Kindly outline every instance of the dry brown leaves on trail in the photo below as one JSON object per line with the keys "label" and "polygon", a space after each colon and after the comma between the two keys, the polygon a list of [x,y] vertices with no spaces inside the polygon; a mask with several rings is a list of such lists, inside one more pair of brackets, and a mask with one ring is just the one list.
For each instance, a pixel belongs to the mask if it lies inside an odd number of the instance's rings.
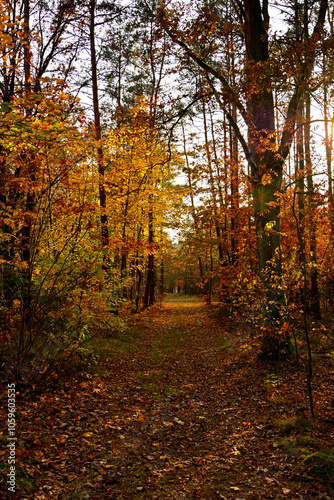
{"label": "dry brown leaves on trail", "polygon": [[[273,425],[275,419],[295,416],[298,407],[306,405],[303,369],[292,364],[277,366],[260,363],[242,345],[247,339],[242,325],[217,318],[214,307],[209,307],[197,302],[170,302],[132,318],[130,328],[133,346],[115,357],[101,357],[101,374],[70,382],[52,392],[28,398],[25,394],[17,399],[18,475],[22,478],[15,498],[43,500],[54,499],[136,499],[140,500],[199,499],[301,499],[334,498],[334,484],[300,473],[300,462],[298,438],[286,442],[296,445],[289,450],[284,442],[280,445],[281,430]],[[309,431],[309,447],[321,438],[333,447],[333,411],[328,404],[329,392],[323,366],[318,366],[320,386],[316,410],[323,413],[317,427]],[[12,498],[2,482],[3,498]]]}

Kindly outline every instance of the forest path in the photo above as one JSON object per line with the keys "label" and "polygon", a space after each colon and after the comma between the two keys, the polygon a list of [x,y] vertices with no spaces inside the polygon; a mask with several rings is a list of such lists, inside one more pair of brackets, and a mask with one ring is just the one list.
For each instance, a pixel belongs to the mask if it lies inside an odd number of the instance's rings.
{"label": "forest path", "polygon": [[41,397],[38,406],[38,414],[44,417],[33,421],[39,426],[38,438],[34,432],[29,453],[29,436],[24,436],[31,461],[27,471],[38,486],[33,496],[22,494],[20,498],[33,498],[37,500],[62,499],[168,500],[199,499],[203,500],[218,499],[303,499],[330,498],[324,485],[301,481],[292,473],[296,458],[277,447],[278,431],[272,424],[274,420],[300,404],[294,385],[290,391],[288,380],[296,376],[296,371],[287,377],[285,391],[275,390],[275,367],[258,365],[242,346],[247,337],[237,323],[217,318],[216,306],[207,306],[196,300],[177,298],[130,318],[129,328],[117,337],[100,339],[100,373],[87,379],[70,384],[54,398]]}

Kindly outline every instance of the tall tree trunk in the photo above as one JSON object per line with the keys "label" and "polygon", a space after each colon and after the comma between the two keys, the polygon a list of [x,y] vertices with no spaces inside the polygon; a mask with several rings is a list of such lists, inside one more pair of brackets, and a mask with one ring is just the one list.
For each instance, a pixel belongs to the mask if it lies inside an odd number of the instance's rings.
{"label": "tall tree trunk", "polygon": [[30,0],[24,0],[24,59],[24,63],[25,85],[25,91],[27,95],[31,92],[31,62],[30,39]]}
{"label": "tall tree trunk", "polygon": [[[334,235],[334,204],[333,189],[332,166],[333,138],[333,132],[334,114],[330,119],[328,112],[328,91],[327,64],[326,57],[324,54],[323,61],[323,74],[324,82],[323,86],[324,104],[324,120],[325,130],[326,152],[327,174],[328,192],[329,215],[331,227],[331,235]],[[334,276],[330,276],[328,285],[329,289],[328,296],[331,307],[334,307],[334,302],[333,298],[334,294]],[[331,124],[329,132],[328,128],[328,124]],[[333,249],[333,242],[332,247]]]}
{"label": "tall tree trunk", "polygon": [[136,305],[135,312],[139,312],[139,305],[141,294],[142,277],[142,273],[140,264],[139,259],[139,242],[141,238],[142,229],[142,225],[140,223],[138,230],[137,236],[138,242],[136,254],[136,275],[137,273],[135,296],[135,303]]}
{"label": "tall tree trunk", "polygon": [[105,185],[105,173],[102,142],[102,135],[100,115],[98,87],[97,66],[95,39],[95,16],[96,0],[90,0],[90,39],[91,61],[92,86],[93,94],[94,123],[97,154],[98,172],[99,179],[98,179],[100,210],[101,236],[101,240],[103,251],[103,263],[105,269],[106,267],[106,249],[108,248],[109,240],[108,220],[106,203],[107,199]]}
{"label": "tall tree trunk", "polygon": [[[230,204],[231,208],[231,217],[230,222],[231,226],[230,230],[231,236],[231,261],[232,265],[236,265],[238,258],[237,241],[236,234],[237,236],[238,225],[237,218],[238,220],[239,198],[239,189],[238,140],[231,123],[229,125],[229,141],[230,163],[230,184],[231,200]],[[228,36],[228,70],[230,82],[233,87],[235,84],[235,68],[234,45],[234,41],[233,36]],[[233,121],[237,123],[237,110],[235,105],[232,101],[229,106],[229,111]]]}
{"label": "tall tree trunk", "polygon": [[[281,274],[280,218],[280,195],[282,180],[282,163],[272,151],[276,151],[275,136],[275,117],[273,93],[270,78],[268,74],[254,90],[250,90],[247,113],[252,117],[252,123],[248,128],[248,143],[251,165],[253,204],[255,219],[258,248],[259,266],[266,298],[263,304],[263,313],[265,318],[281,322],[281,311],[285,301],[284,294],[277,282]],[[268,35],[265,22],[266,12],[262,13],[261,6],[259,0],[244,0],[245,12],[246,61],[246,74],[250,85],[257,67],[261,65],[266,73],[269,60]]]}
{"label": "tall tree trunk", "polygon": [[164,295],[164,291],[165,283],[164,284],[165,278],[165,269],[164,260],[163,241],[163,229],[161,225],[160,232],[160,244],[161,248],[160,267],[160,293],[161,301]]}
{"label": "tall tree trunk", "polygon": [[[296,137],[295,175],[295,179],[297,202],[298,211],[295,211],[296,215],[298,218],[298,236],[299,242],[297,256],[298,254],[298,264],[301,269],[303,269],[306,257],[305,218],[305,165],[304,142],[303,126],[304,116],[304,103],[300,102],[298,109],[298,117]],[[303,282],[299,288],[298,295],[303,308],[309,313],[308,300],[307,293],[305,296]]]}
{"label": "tall tree trunk", "polygon": [[[32,189],[28,185],[28,190],[26,198],[25,218],[25,222],[22,229],[22,260],[28,263],[30,260],[31,249],[30,248],[30,239],[32,227],[32,218],[35,202],[35,197]],[[31,89],[31,67],[30,44],[30,0],[24,0],[24,64],[25,86],[25,92],[26,96],[29,96]],[[28,178],[31,182],[35,182],[35,166],[28,156],[26,159],[27,164]],[[29,106],[26,113],[30,114]]]}
{"label": "tall tree trunk", "polygon": [[306,99],[306,112],[305,135],[305,152],[307,176],[307,189],[309,208],[309,214],[310,220],[309,224],[310,246],[311,278],[310,303],[310,309],[315,319],[320,320],[321,316],[318,282],[317,255],[316,225],[315,220],[316,213],[315,198],[310,145],[310,133],[311,111],[311,100],[309,92]]}
{"label": "tall tree trunk", "polygon": [[219,220],[220,216],[218,208],[217,195],[212,165],[212,159],[211,155],[209,139],[208,134],[208,130],[206,114],[206,108],[204,98],[202,101],[202,107],[204,126],[205,148],[207,159],[207,164],[209,176],[209,183],[210,187],[213,206],[213,216],[216,234],[218,242],[218,248],[219,260],[222,261],[223,259],[223,251],[221,237],[221,229]]}
{"label": "tall tree trunk", "polygon": [[[236,236],[238,227],[237,220],[238,216],[239,200],[239,183],[238,160],[238,143],[234,131],[230,125],[230,159],[231,169],[230,173],[231,181],[230,179],[231,199],[231,257],[232,265],[236,264],[238,259],[237,240]],[[232,110],[231,114],[234,120],[237,121],[237,115],[235,106],[232,105]]]}
{"label": "tall tree trunk", "polygon": [[155,301],[155,293],[156,279],[154,259],[154,251],[153,247],[154,241],[154,228],[153,205],[153,195],[152,192],[149,196],[149,201],[148,224],[148,252],[147,271],[147,275],[145,291],[143,302],[144,308],[146,308],[150,305],[153,305]]}
{"label": "tall tree trunk", "polygon": [[129,205],[130,193],[130,179],[129,177],[127,187],[126,198],[124,206],[124,218],[122,234],[121,247],[121,261],[120,265],[121,277],[121,294],[123,298],[127,298],[129,291],[124,283],[128,274],[127,266],[127,262],[128,252],[126,239],[127,235],[127,231],[128,221],[127,222]]}
{"label": "tall tree trunk", "polygon": [[[183,151],[185,159],[187,176],[189,188],[189,192],[191,203],[191,211],[194,223],[195,235],[198,246],[200,240],[199,227],[195,204],[194,199],[194,194],[191,176],[191,170],[188,155],[186,143],[186,139],[184,127],[183,123],[181,122],[183,137]],[[202,259],[200,253],[200,248],[197,255],[198,265],[199,265],[200,281],[200,285],[203,290],[204,288],[204,275]]]}

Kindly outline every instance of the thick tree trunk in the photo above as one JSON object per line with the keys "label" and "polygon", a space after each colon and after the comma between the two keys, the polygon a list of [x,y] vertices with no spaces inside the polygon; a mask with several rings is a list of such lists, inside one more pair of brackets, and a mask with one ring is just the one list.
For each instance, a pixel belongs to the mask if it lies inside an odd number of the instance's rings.
{"label": "thick tree trunk", "polygon": [[275,181],[265,185],[261,184],[254,184],[252,189],[258,250],[259,268],[263,284],[265,296],[263,303],[263,312],[264,318],[274,320],[274,323],[282,321],[282,308],[285,303],[285,299],[284,294],[280,286],[281,272],[280,222],[279,214],[280,210],[279,195],[282,179],[282,175],[276,177]]}
{"label": "thick tree trunk", "polygon": [[282,307],[286,301],[279,282],[281,273],[280,220],[280,198],[283,170],[283,161],[276,158],[275,153],[277,149],[275,137],[275,123],[274,100],[270,79],[269,66],[268,34],[265,23],[265,14],[263,15],[259,0],[245,0],[245,19],[246,53],[247,58],[246,71],[249,84],[261,74],[262,76],[254,90],[250,89],[250,95],[248,101],[248,113],[252,120],[248,128],[248,146],[251,159],[252,192],[258,249],[259,269],[264,287],[265,299],[263,303],[263,313],[266,320],[282,321]]}

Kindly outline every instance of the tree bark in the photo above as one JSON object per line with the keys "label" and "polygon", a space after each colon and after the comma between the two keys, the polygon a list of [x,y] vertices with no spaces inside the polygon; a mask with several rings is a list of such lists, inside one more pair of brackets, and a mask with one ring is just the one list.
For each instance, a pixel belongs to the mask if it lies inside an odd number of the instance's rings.
{"label": "tree bark", "polygon": [[149,196],[148,229],[148,252],[149,250],[148,259],[147,276],[146,283],[145,292],[143,300],[143,304],[144,308],[154,304],[155,300],[155,294],[156,278],[154,260],[154,252],[153,248],[154,238],[154,229],[153,206],[153,196],[151,193]]}
{"label": "tree bark", "polygon": [[107,199],[105,185],[105,173],[102,142],[102,133],[100,116],[98,87],[97,66],[95,40],[95,16],[96,0],[90,0],[90,39],[91,61],[92,84],[94,117],[95,135],[97,153],[98,173],[99,178],[98,181],[100,208],[101,238],[102,247],[104,251],[104,267],[106,264],[106,258],[105,251],[109,243],[109,239],[108,220],[106,202]]}
{"label": "tree bark", "polygon": [[316,320],[321,320],[321,314],[319,294],[318,281],[317,254],[317,244],[315,218],[316,214],[315,195],[313,179],[312,165],[310,143],[310,132],[311,110],[311,101],[310,94],[308,94],[306,100],[306,112],[305,135],[305,152],[307,176],[307,191],[309,203],[309,214],[310,220],[309,227],[310,247],[311,277],[310,302],[310,310]]}
{"label": "tree bark", "polygon": [[183,151],[185,159],[186,170],[189,188],[189,192],[191,203],[191,212],[194,223],[194,227],[195,235],[197,242],[197,248],[199,248],[197,256],[198,263],[199,267],[200,281],[200,286],[203,290],[205,286],[204,273],[202,259],[200,254],[199,241],[200,241],[199,226],[194,199],[194,194],[191,176],[191,170],[188,155],[186,143],[186,139],[184,127],[182,122],[181,122],[183,137]]}

